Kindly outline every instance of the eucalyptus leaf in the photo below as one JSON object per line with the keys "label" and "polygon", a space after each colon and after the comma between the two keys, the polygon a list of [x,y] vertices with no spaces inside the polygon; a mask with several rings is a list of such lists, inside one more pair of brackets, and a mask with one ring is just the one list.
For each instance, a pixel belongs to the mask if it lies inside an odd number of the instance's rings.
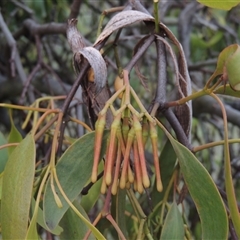
{"label": "eucalyptus leaf", "polygon": [[[56,235],[60,235],[60,234],[63,230],[59,225],[54,229],[53,230],[49,230],[49,228],[47,227],[43,217],[43,210],[38,206],[37,214],[36,223],[40,225],[43,228],[47,230],[53,234]],[[32,198],[31,209],[34,210],[36,202],[34,198],[33,200]]]}
{"label": "eucalyptus leaf", "polygon": [[[11,125],[11,129],[8,137],[8,143],[17,143],[21,142],[22,138],[22,136],[16,127],[13,121],[11,111],[9,111]],[[15,146],[13,146],[8,148],[8,154],[10,155],[13,151],[15,148]]]}
{"label": "eucalyptus leaf", "polygon": [[227,239],[228,233],[228,219],[223,201],[211,177],[207,171],[194,155],[184,146],[177,141],[168,133],[168,137],[171,142],[175,152],[179,160],[180,166],[181,171],[188,188],[191,196],[196,206],[201,221],[202,231],[202,239]]}
{"label": "eucalyptus leaf", "polygon": [[168,184],[170,180],[173,173],[174,167],[176,163],[176,155],[171,144],[169,140],[165,143],[165,144],[163,149],[159,158],[160,166],[161,178],[163,186],[163,190],[162,192],[158,192],[156,188],[156,183],[154,183],[153,189],[151,193],[151,197],[153,206],[154,206],[160,202],[163,198]]}
{"label": "eucalyptus leaf", "polygon": [[1,221],[2,233],[3,239],[24,239],[26,236],[28,224],[29,216],[29,212],[31,200],[32,191],[35,169],[35,144],[34,139],[32,135],[27,135],[14,150],[11,155],[7,163],[4,171],[2,191],[1,210]]}
{"label": "eucalyptus leaf", "polygon": [[[4,148],[0,150],[0,173],[2,173],[5,167],[6,163],[8,159],[8,152],[7,148]],[[0,146],[5,145],[3,144],[7,144],[7,141],[1,131],[0,133]]]}
{"label": "eucalyptus leaf", "polygon": [[228,0],[224,1],[214,0],[208,1],[210,0],[197,0],[197,1],[206,6],[213,8],[225,10],[229,10],[239,4],[240,2],[239,0],[230,0],[232,1]]}
{"label": "eucalyptus leaf", "polygon": [[[72,201],[78,196],[90,178],[93,164],[94,142],[95,132],[92,132],[85,135],[76,141],[68,148],[59,160],[56,166],[56,172],[60,183],[67,197]],[[55,201],[50,184],[50,180],[48,180],[45,191],[44,195],[43,204],[43,209],[45,222],[49,229],[54,229],[58,224],[69,207],[63,196],[61,194],[55,182],[54,185],[56,191],[63,205],[61,209],[58,207]],[[108,135],[108,131],[105,131],[104,133],[102,145],[101,158],[102,158],[105,151],[106,146],[106,142]]]}
{"label": "eucalyptus leaf", "polygon": [[[88,228],[83,222],[76,214],[70,207],[64,215],[60,222],[60,226],[64,229],[59,238],[63,240],[68,239],[84,239],[85,234],[86,234],[89,229]],[[79,203],[76,201],[74,201],[73,204],[84,217],[89,220],[89,219],[86,213]],[[95,239],[92,234],[89,239]]]}
{"label": "eucalyptus leaf", "polygon": [[37,231],[37,222],[35,218],[33,219],[32,219],[28,229],[27,234],[25,240],[30,240],[34,239],[35,240],[40,239],[40,238]]}
{"label": "eucalyptus leaf", "polygon": [[[101,189],[102,182],[102,178],[95,182],[94,184],[89,190],[87,194],[82,196],[81,199],[81,205],[84,209],[87,214],[92,208],[95,204],[99,198],[99,196],[101,193],[100,189]],[[103,162],[100,162],[98,167],[98,171],[99,173],[104,170],[103,169],[104,165]]]}
{"label": "eucalyptus leaf", "polygon": [[182,217],[177,206],[176,202],[173,202],[173,203],[170,208],[170,209],[167,214],[162,230],[160,239],[163,240],[169,240],[167,239],[175,240],[173,239],[179,240],[184,239],[184,226]]}
{"label": "eucalyptus leaf", "polygon": [[[126,189],[122,189],[118,188],[117,194],[114,196],[112,201],[115,202],[111,204],[115,206],[114,210],[112,206],[112,211],[114,211],[113,217],[114,216],[116,215],[115,219],[124,236],[127,238],[128,234],[127,235],[126,222],[126,218],[125,211],[122,210],[126,208]],[[120,240],[120,235],[119,238]]]}

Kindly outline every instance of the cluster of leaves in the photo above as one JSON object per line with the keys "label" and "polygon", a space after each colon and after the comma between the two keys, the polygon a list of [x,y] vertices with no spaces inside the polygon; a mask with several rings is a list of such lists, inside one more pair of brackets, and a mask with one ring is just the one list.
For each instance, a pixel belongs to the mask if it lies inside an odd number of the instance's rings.
{"label": "cluster of leaves", "polygon": [[[1,233],[4,239],[39,239],[43,231],[52,236],[57,235],[61,239],[113,238],[128,239],[192,239],[193,237],[207,239],[226,239],[229,235],[232,239],[240,237],[240,219],[231,170],[230,144],[240,142],[239,138],[230,139],[227,119],[228,111],[218,94],[239,98],[240,83],[238,63],[240,59],[240,45],[233,44],[218,52],[217,66],[205,80],[202,87],[192,92],[192,88],[187,63],[192,62],[185,55],[180,42],[166,25],[159,22],[158,0],[150,4],[154,17],[147,10],[140,1],[129,1],[125,7],[117,7],[110,4],[114,8],[102,14],[95,43],[90,48],[82,35],[77,31],[76,6],[80,7],[79,1],[72,2],[68,24],[42,26],[39,31],[32,18],[25,21],[23,30],[35,28],[34,40],[36,44],[38,60],[30,64],[33,69],[25,80],[16,46],[12,48],[10,60],[16,58],[15,65],[10,61],[10,76],[14,71],[15,66],[24,85],[19,102],[23,104],[0,103],[1,109],[19,109],[24,119],[21,130],[25,134],[24,139],[15,125],[23,122],[15,120],[15,114],[9,111],[10,131],[7,139],[1,132],[0,145]],[[212,139],[210,143],[204,144],[194,147],[191,140],[192,110],[191,102],[206,96],[213,98],[223,119],[223,134],[221,139]],[[66,51],[66,39],[58,39],[63,45],[58,56],[56,49],[50,51],[46,43],[49,39],[41,39],[44,30],[48,33],[50,26],[55,33],[66,33],[68,42],[73,53],[73,64],[78,77],[70,87],[71,79],[63,82],[58,75],[64,60],[71,64],[70,54],[64,59],[58,57]],[[222,145],[224,150],[224,182],[218,187],[207,169],[194,154],[200,151]],[[25,15],[31,15],[33,10],[42,9],[39,19],[63,21],[68,17],[63,9],[68,6],[67,1],[57,1],[56,6],[50,1],[33,1],[26,5],[21,5]],[[51,89],[57,96],[34,95],[33,86],[33,78],[39,71],[41,76],[49,73],[57,78],[57,82],[70,89],[68,94],[57,94],[57,89]],[[113,95],[106,81],[113,75],[120,84]],[[196,209],[200,219],[201,233],[196,232],[195,222],[190,212]],[[131,44],[122,46],[122,39],[126,38],[124,31],[135,32],[139,35],[132,35]],[[78,104],[79,98],[87,107],[86,113],[82,114],[80,120],[73,116],[75,110],[82,113],[82,104]],[[0,22],[7,39],[13,40],[1,16]],[[141,62],[151,61],[155,65],[154,72],[150,68],[140,67]],[[107,14],[115,11],[121,11],[112,16],[102,31],[102,26]],[[142,88],[150,93],[148,102],[139,94]],[[218,6],[228,10],[240,1],[233,1],[232,6],[228,3]],[[148,82],[141,72],[155,82],[147,89]],[[91,7],[96,11],[96,6],[89,1],[82,8]],[[174,90],[174,99],[168,96],[168,88]],[[61,71],[63,78],[72,72],[70,66],[67,72]],[[47,13],[56,8],[51,19]],[[134,86],[137,78],[143,86]],[[22,55],[26,62],[33,57]],[[200,1],[208,6],[217,7],[205,1]],[[42,45],[49,55],[43,56]],[[55,59],[48,67],[49,58]],[[208,51],[209,46],[205,45],[204,52]],[[78,93],[81,84],[82,95]],[[30,102],[24,100],[26,94]],[[77,128],[80,136],[74,133]],[[134,67],[136,73],[131,73]],[[141,40],[134,42],[137,37]],[[132,55],[128,56],[131,48]],[[151,158],[147,158],[149,151]],[[19,33],[14,35],[16,39]]]}

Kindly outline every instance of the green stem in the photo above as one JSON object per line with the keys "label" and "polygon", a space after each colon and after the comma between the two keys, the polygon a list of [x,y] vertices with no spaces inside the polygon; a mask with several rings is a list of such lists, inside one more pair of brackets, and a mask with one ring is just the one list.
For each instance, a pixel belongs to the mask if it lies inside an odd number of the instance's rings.
{"label": "green stem", "polygon": [[[193,153],[195,153],[202,150],[218,146],[223,145],[224,145],[224,140],[220,140],[222,141],[211,142],[211,143],[204,144],[200,146],[194,147],[192,150]],[[228,142],[230,144],[236,143],[240,143],[240,139],[229,139]]]}
{"label": "green stem", "polygon": [[158,0],[154,0],[154,11],[155,25],[155,31],[158,35],[159,31],[159,21],[158,6]]}
{"label": "green stem", "polygon": [[124,86],[120,88],[117,92],[114,93],[110,99],[108,99],[107,103],[106,101],[104,108],[98,113],[102,115],[106,114],[107,111],[111,104],[113,104],[113,102],[117,99],[118,95],[126,89],[126,88],[125,84]]}
{"label": "green stem", "polygon": [[231,171],[230,153],[229,150],[228,130],[227,123],[227,116],[225,108],[222,102],[216,95],[212,93],[212,94],[209,95],[212,96],[218,103],[220,105],[223,116],[224,128],[224,154],[225,162],[224,166],[225,170],[225,185],[229,210],[232,221],[237,235],[240,240],[240,216],[237,202],[234,189]]}
{"label": "green stem", "polygon": [[108,219],[115,229],[120,237],[121,240],[125,240],[126,239],[124,235],[116,222],[113,218],[111,214],[107,214],[106,218]]}
{"label": "green stem", "polygon": [[148,112],[143,105],[141,101],[138,97],[136,93],[132,87],[130,89],[132,95],[139,107],[141,111],[141,113],[142,113],[146,116],[149,121],[150,122],[155,123],[155,120],[153,118]]}
{"label": "green stem", "polygon": [[[50,171],[50,167],[48,166],[46,171],[44,175],[38,191],[38,192],[35,204],[33,214],[28,231],[29,231],[31,225],[35,223],[36,223],[37,219],[38,209],[41,197],[42,197],[42,192],[44,188],[45,184],[46,181]],[[27,234],[26,237],[28,234],[27,232]]]}
{"label": "green stem", "polygon": [[[11,109],[26,110],[30,111],[45,112],[49,110],[50,109],[43,108],[39,108],[24,106],[17,105],[4,103],[0,103],[0,107],[11,108]],[[56,111],[57,113],[57,110]]]}
{"label": "green stem", "polygon": [[105,240],[105,238],[99,231],[99,230],[92,225],[78,210],[72,203],[66,195],[61,185],[57,176],[56,169],[55,167],[53,170],[54,178],[59,189],[59,190],[66,201],[72,209],[77,215],[91,230],[96,238],[100,240]]}
{"label": "green stem", "polygon": [[165,206],[167,202],[168,197],[173,184],[173,182],[176,176],[177,172],[176,169],[173,173],[171,178],[169,182],[163,198],[162,203],[161,215],[160,220],[160,224],[163,225],[163,219],[165,211]]}
{"label": "green stem", "polygon": [[143,234],[143,229],[145,221],[145,219],[141,219],[140,222],[139,229],[138,230],[137,239],[142,239],[143,237],[142,238]]}
{"label": "green stem", "polygon": [[208,94],[212,93],[207,91],[209,90],[205,89],[203,89],[190,95],[181,99],[171,102],[166,103],[167,107],[177,106],[180,105],[185,104],[185,103],[194,99],[198,98],[207,94]]}
{"label": "green stem", "polygon": [[99,36],[102,30],[103,22],[104,19],[107,14],[119,11],[121,11],[125,8],[123,7],[119,6],[121,7],[114,7],[103,11],[100,18],[97,32],[97,37]]}
{"label": "green stem", "polygon": [[127,189],[127,194],[130,201],[131,201],[132,205],[134,208],[137,216],[139,220],[147,218],[146,217],[146,216],[141,207],[132,190],[133,189],[129,189],[128,191]]}
{"label": "green stem", "polygon": [[214,73],[213,74],[209,79],[205,85],[206,86],[203,88],[208,89],[210,88],[211,81],[212,82],[217,75]]}

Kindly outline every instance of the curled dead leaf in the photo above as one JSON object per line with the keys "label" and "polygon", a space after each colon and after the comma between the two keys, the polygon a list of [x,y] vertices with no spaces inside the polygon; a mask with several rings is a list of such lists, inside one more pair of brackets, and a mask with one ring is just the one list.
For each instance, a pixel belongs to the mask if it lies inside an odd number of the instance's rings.
{"label": "curled dead leaf", "polygon": [[100,52],[96,49],[92,47],[86,47],[80,50],[79,50],[75,57],[80,54],[81,55],[85,58],[87,59],[93,70],[94,74],[94,81],[96,85],[96,91],[99,92],[101,88],[102,88],[106,85],[107,77],[107,69],[106,64]]}
{"label": "curled dead leaf", "polygon": [[85,47],[84,39],[83,38],[79,32],[78,33],[77,26],[77,19],[70,19],[69,21],[68,19],[68,24],[66,34],[67,32],[67,38],[70,46],[73,52],[74,53],[75,53],[79,50]]}
{"label": "curled dead leaf", "polygon": [[76,70],[79,70],[80,68],[82,58],[80,57],[82,56],[87,59],[90,65],[91,65],[92,73],[92,81],[94,81],[96,86],[96,92],[98,92],[106,85],[107,77],[107,69],[106,64],[100,52],[96,49],[92,47],[85,47],[84,39],[78,31],[76,26],[77,24],[77,19],[70,19],[72,20],[68,20],[67,32],[67,38],[71,48],[74,54],[74,66]]}
{"label": "curled dead leaf", "polygon": [[154,18],[150,15],[139,11],[133,10],[126,10],[128,11],[124,11],[117,14],[110,20],[101,33],[97,39],[94,44],[94,46],[101,42],[115,31],[123,27],[125,27],[131,24],[142,21],[148,21],[152,20],[153,22]]}

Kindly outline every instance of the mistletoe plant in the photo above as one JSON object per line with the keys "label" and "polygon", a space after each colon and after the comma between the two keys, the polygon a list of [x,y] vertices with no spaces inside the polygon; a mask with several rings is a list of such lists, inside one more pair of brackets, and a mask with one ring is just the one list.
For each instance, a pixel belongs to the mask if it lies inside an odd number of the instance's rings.
{"label": "mistletoe plant", "polygon": [[[240,239],[240,217],[231,172],[229,144],[240,143],[240,139],[228,139],[227,114],[219,94],[240,97],[240,81],[239,76],[240,46],[236,44],[228,46],[219,54],[216,69],[203,88],[193,93],[185,55],[180,43],[171,30],[158,19],[158,1],[154,1],[154,18],[139,1],[130,1],[126,8],[119,8],[104,12],[101,17],[97,39],[92,46],[87,46],[84,39],[77,29],[77,18],[69,19],[66,28],[67,39],[73,53],[73,64],[77,77],[68,96],[48,97],[39,98],[29,106],[13,105],[0,102],[0,107],[20,110],[26,112],[26,120],[21,128],[32,127],[24,140],[12,122],[12,127],[6,144],[2,144],[0,148],[6,159],[2,162],[1,185],[1,232],[4,239],[40,239],[41,228],[61,239],[86,239],[90,238],[105,239],[109,236],[124,239],[192,239],[192,235],[185,211],[185,199],[191,197],[197,209],[201,223],[202,239],[227,239],[230,225],[233,233]],[[221,108],[224,125],[224,140],[193,147],[191,141],[192,111],[192,100],[205,95],[211,96]],[[222,198],[221,192],[206,169],[195,156],[196,152],[219,145],[224,145],[224,170],[226,197]],[[146,53],[150,52],[154,49],[156,56],[156,75],[147,77],[156,82],[155,93],[147,107],[136,92],[131,81],[133,68],[146,91],[148,83],[141,72],[141,61]],[[142,24],[146,32],[134,45],[131,58],[126,64],[122,63],[119,51],[122,31],[133,25]],[[68,111],[76,92],[81,86],[83,93],[83,99],[86,106],[90,124],[75,118]],[[115,79],[115,91],[113,95],[108,85],[108,69],[109,59],[113,54],[117,72]],[[72,124],[79,124],[85,128],[86,132],[80,139],[73,139],[65,129]],[[167,84],[171,78],[174,82],[175,98],[170,100],[167,93]],[[39,159],[37,150],[40,142],[48,149],[45,159]],[[102,30],[102,26],[105,14],[116,11],[120,11],[114,15]],[[152,153],[152,163],[146,159],[146,153],[150,149]],[[147,212],[143,207],[148,200],[150,204]],[[64,101],[62,107],[58,108],[60,101]],[[104,223],[108,227],[107,232],[104,228]],[[102,198],[102,204],[97,200]]]}

